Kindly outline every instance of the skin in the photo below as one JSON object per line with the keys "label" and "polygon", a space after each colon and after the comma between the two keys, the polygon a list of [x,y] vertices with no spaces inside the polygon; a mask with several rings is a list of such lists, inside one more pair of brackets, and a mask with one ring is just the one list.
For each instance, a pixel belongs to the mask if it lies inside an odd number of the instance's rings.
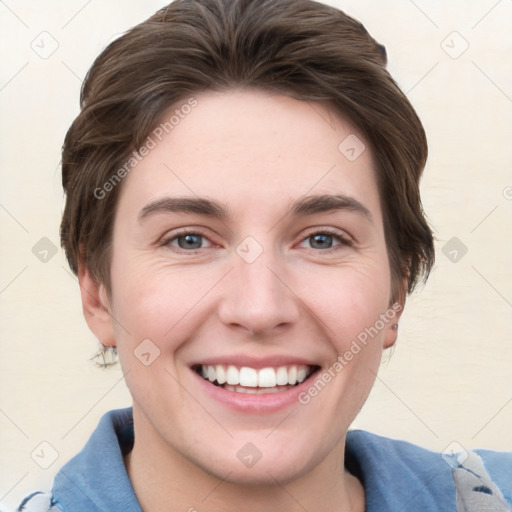
{"label": "skin", "polygon": [[[125,464],[144,512],[162,510],[239,511],[251,504],[251,512],[319,510],[334,511],[364,510],[364,491],[359,481],[343,469],[345,434],[372,389],[383,351],[395,342],[397,333],[392,320],[306,405],[296,404],[268,415],[233,411],[204,393],[189,365],[205,358],[238,355],[250,357],[299,356],[327,370],[367,326],[372,326],[391,305],[391,281],[379,196],[369,148],[351,163],[337,148],[350,133],[364,139],[352,124],[321,104],[312,104],[257,90],[196,94],[197,106],[144,158],[124,181],[114,221],[110,296],[82,264],[79,273],[85,316],[92,331],[105,346],[117,346],[126,381],[133,398],[135,445]],[[198,213],[159,211],[138,219],[145,206],[158,199],[184,197],[212,199],[226,207],[227,216],[222,219]],[[294,200],[316,195],[344,195],[361,203],[370,215],[346,208],[300,216],[292,213],[289,207]],[[246,263],[235,250],[248,235],[258,242],[263,251],[253,263]],[[148,367],[133,354],[143,339],[150,339],[161,353]],[[263,454],[257,464],[248,469],[235,454],[249,441]],[[180,249],[178,235],[199,229],[203,235],[196,250]],[[327,231],[335,234],[324,249],[310,236]]]}

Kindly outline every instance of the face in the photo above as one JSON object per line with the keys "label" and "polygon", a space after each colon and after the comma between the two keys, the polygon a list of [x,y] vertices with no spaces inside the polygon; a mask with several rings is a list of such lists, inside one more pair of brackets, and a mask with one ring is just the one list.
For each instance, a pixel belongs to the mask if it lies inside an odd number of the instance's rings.
{"label": "face", "polygon": [[364,139],[350,123],[321,106],[259,91],[197,94],[197,105],[145,156],[123,182],[114,225],[111,270],[112,293],[108,300],[113,319],[103,331],[117,346],[126,381],[133,397],[136,439],[143,439],[148,449],[174,457],[214,475],[236,482],[264,483],[274,477],[285,482],[342,457],[346,431],[363,404],[373,384],[383,349],[394,342],[398,308],[392,309],[390,273],[379,197],[370,150],[361,151]]}

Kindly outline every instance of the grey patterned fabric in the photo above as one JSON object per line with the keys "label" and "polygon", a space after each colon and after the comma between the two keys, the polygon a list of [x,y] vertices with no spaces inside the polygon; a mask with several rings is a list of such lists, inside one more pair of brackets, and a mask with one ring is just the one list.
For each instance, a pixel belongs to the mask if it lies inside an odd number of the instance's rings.
{"label": "grey patterned fabric", "polygon": [[466,459],[457,466],[453,468],[452,473],[455,485],[456,492],[457,512],[511,512],[499,488],[492,482],[485,469],[482,461],[478,455],[470,451]]}
{"label": "grey patterned fabric", "polygon": [[51,493],[45,493],[39,492],[30,496],[24,500],[17,510],[17,512],[62,512],[60,508],[53,504],[52,497]]}

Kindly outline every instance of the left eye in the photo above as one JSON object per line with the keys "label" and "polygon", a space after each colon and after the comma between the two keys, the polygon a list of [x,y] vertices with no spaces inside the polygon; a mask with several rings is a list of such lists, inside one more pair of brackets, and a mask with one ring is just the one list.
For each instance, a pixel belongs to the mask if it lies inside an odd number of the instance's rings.
{"label": "left eye", "polygon": [[203,248],[209,246],[210,242],[203,235],[194,233],[186,233],[176,236],[170,240],[169,240],[168,244],[174,247],[177,247],[184,250],[195,250]]}
{"label": "left eye", "polygon": [[344,239],[340,236],[328,233],[315,233],[306,238],[301,244],[303,247],[303,244],[309,244],[310,248],[323,250],[332,248],[334,246],[344,243]]}

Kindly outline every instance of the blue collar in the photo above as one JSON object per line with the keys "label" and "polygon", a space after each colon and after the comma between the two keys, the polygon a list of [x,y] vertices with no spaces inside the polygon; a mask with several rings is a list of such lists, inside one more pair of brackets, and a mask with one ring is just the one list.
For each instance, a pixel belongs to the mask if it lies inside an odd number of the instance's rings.
{"label": "blue collar", "polygon": [[[358,430],[347,433],[346,454],[346,468],[360,479],[366,490],[366,512],[390,512],[415,510],[447,512],[456,511],[455,491],[450,467],[439,454],[428,451],[406,442],[389,439]],[[125,468],[123,456],[132,449],[134,438],[132,408],[111,411],[103,416],[98,426],[81,452],[68,462],[57,474],[53,487],[53,499],[66,512],[78,511],[97,512],[142,512]]]}
{"label": "blue collar", "polygon": [[55,478],[52,491],[54,500],[64,511],[111,512],[142,512],[124,465],[123,455],[131,450],[134,438],[132,408],[109,411],[101,419],[99,424],[82,450],[61,469]]}

